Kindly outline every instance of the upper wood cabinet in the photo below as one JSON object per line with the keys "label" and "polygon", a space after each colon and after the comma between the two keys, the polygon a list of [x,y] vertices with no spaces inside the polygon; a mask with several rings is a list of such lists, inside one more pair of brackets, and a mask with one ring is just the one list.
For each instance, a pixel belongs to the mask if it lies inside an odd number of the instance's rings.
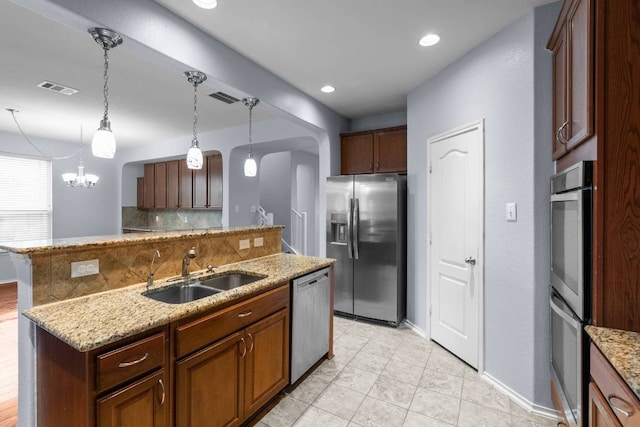
{"label": "upper wood cabinet", "polygon": [[221,153],[205,156],[202,169],[193,171],[193,208],[215,208],[217,209],[222,207],[222,158]]}
{"label": "upper wood cabinet", "polygon": [[193,171],[187,167],[187,163],[185,159],[179,161],[179,207],[186,208],[192,207],[193,193]]}
{"label": "upper wood cabinet", "polygon": [[187,167],[186,160],[178,160],[144,164],[144,178],[138,178],[137,185],[137,206],[141,209],[213,208],[222,209],[223,180],[222,169],[222,154],[213,154],[205,157],[203,168],[198,170],[192,170]]}
{"label": "upper wood cabinet", "polygon": [[374,173],[406,173],[407,167],[406,153],[407,141],[407,133],[406,126],[354,133],[341,135],[341,174],[346,175],[351,174]]}
{"label": "upper wood cabinet", "polygon": [[166,162],[166,207],[172,209],[181,207],[180,202],[180,160],[175,160]]}
{"label": "upper wood cabinet", "polygon": [[594,133],[594,125],[595,107],[594,103],[595,47],[595,33],[594,0],[574,0],[565,2],[558,21],[547,46],[553,53],[553,160],[557,159],[589,139]]}

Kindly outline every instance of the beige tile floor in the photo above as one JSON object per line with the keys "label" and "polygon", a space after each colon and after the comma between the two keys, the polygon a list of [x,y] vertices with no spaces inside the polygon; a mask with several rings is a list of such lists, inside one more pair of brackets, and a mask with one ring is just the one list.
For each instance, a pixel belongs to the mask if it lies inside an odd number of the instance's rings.
{"label": "beige tile floor", "polygon": [[335,317],[334,328],[334,359],[323,363],[294,390],[287,395],[256,424],[261,427],[315,426],[322,427],[432,427],[469,426],[514,427],[528,426],[555,427],[556,421],[532,415],[478,376],[475,371],[436,344],[426,340],[405,327],[393,328]]}

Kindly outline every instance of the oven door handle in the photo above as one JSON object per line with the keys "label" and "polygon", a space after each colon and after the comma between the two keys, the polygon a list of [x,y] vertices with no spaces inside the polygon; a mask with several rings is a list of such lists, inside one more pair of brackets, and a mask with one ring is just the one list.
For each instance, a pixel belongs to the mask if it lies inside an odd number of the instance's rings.
{"label": "oven door handle", "polygon": [[580,330],[581,326],[581,322],[575,318],[573,314],[567,312],[559,305],[554,301],[558,298],[553,294],[550,301],[550,305],[554,312],[560,316],[564,320],[568,323],[572,325],[576,330]]}
{"label": "oven door handle", "polygon": [[553,202],[572,201],[576,201],[580,200],[580,195],[581,197],[580,191],[574,191],[576,190],[567,193],[557,194],[551,195],[550,201]]}

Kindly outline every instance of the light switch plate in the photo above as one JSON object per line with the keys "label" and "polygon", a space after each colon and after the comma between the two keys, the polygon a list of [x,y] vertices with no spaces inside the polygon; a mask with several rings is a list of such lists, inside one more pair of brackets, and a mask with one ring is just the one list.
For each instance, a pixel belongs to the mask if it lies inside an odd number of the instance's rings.
{"label": "light switch plate", "polygon": [[239,241],[239,249],[241,250],[250,248],[250,239],[243,239]]}
{"label": "light switch plate", "polygon": [[80,261],[71,263],[71,278],[83,277],[84,276],[94,275],[99,273],[99,259],[94,259],[92,260]]}
{"label": "light switch plate", "polygon": [[514,202],[508,202],[510,203],[506,203],[506,220],[509,221],[517,221],[517,204]]}
{"label": "light switch plate", "polygon": [[263,237],[258,237],[254,238],[254,247],[259,247],[263,246],[264,242],[263,241]]}

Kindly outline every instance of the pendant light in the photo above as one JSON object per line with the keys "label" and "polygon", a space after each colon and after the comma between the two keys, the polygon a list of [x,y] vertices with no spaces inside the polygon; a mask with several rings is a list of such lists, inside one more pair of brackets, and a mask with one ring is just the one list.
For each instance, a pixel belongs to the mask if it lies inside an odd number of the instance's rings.
{"label": "pendant light", "polygon": [[259,102],[259,98],[248,97],[243,99],[243,104],[249,108],[249,153],[247,158],[244,164],[244,175],[247,177],[255,177],[257,174],[257,164],[252,154],[252,110]]}
{"label": "pendant light", "polygon": [[122,43],[122,39],[120,35],[111,30],[103,28],[91,28],[87,31],[93,36],[95,40],[104,50],[104,70],[103,77],[104,83],[103,88],[104,102],[104,114],[99,127],[92,140],[92,152],[95,157],[108,158],[114,158],[116,147],[115,139],[110,127],[110,122],[108,116],[108,95],[109,91],[108,86],[108,51],[113,48]]}
{"label": "pendant light", "polygon": [[199,147],[197,136],[197,121],[198,117],[197,112],[197,86],[206,80],[207,76],[203,73],[198,71],[187,71],[183,73],[189,82],[193,84],[194,89],[193,128],[193,137],[191,146],[187,154],[187,165],[189,169],[202,169],[203,165],[203,157],[202,152]]}

